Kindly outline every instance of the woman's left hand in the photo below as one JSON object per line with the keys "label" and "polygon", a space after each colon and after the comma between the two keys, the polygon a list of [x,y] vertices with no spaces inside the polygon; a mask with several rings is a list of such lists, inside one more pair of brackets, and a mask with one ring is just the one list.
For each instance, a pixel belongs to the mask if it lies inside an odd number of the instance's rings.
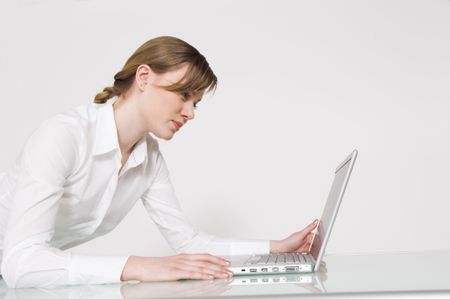
{"label": "woman's left hand", "polygon": [[312,231],[317,227],[318,220],[316,220],[310,224],[304,229],[300,231],[296,232],[292,234],[288,237],[282,240],[270,240],[270,253],[295,252],[299,252],[303,253],[308,251],[313,238],[313,234]]}

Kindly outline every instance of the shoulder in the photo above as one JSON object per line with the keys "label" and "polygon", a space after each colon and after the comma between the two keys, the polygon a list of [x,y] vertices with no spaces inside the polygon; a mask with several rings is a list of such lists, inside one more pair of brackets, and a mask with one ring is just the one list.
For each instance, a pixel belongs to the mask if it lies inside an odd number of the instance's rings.
{"label": "shoulder", "polygon": [[83,151],[83,145],[85,137],[86,119],[84,113],[77,107],[55,115],[43,121],[31,135],[27,139],[19,157],[19,164],[32,176],[50,184],[55,184],[59,185],[72,171],[79,163],[80,155]]}
{"label": "shoulder", "polygon": [[82,105],[67,110],[51,117],[43,121],[30,137],[29,141],[45,141],[50,143],[63,142],[66,144],[71,144],[79,142],[82,139],[85,132],[89,126],[89,118],[91,118],[89,114],[89,105]]}
{"label": "shoulder", "polygon": [[73,140],[74,141],[82,144],[87,141],[87,139],[93,138],[98,123],[98,121],[108,108],[108,104],[102,104],[88,103],[68,109],[49,118],[42,122],[35,133],[39,132],[41,134],[47,134],[63,138],[67,141]]}
{"label": "shoulder", "polygon": [[52,155],[58,153],[62,154],[66,159],[70,157],[74,158],[78,158],[80,154],[86,152],[86,146],[94,128],[98,113],[98,104],[84,104],[69,109],[44,120],[28,138],[25,144],[24,151],[42,155]]}

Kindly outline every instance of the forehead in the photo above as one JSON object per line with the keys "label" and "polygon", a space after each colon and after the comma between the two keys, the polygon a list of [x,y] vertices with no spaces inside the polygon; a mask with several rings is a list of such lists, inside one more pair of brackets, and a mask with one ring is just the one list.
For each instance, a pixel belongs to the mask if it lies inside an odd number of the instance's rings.
{"label": "forehead", "polygon": [[[183,64],[182,66],[167,72],[159,74],[156,74],[155,83],[161,87],[168,87],[181,81],[189,69],[189,64]],[[188,97],[193,99],[197,102],[201,100],[207,89],[200,89],[202,90],[192,91],[188,92]]]}
{"label": "forehead", "polygon": [[155,80],[158,85],[164,86],[168,86],[174,84],[178,82],[183,78],[186,73],[188,69],[188,66],[189,65],[185,64],[180,67],[170,71],[156,75],[156,80]]}

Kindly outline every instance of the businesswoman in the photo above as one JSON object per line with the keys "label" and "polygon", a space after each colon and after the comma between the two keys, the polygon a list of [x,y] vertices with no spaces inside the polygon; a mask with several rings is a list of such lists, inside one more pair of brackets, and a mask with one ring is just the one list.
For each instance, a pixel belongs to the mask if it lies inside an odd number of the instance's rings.
{"label": "businesswoman", "polygon": [[[167,168],[158,147],[157,137],[168,141],[194,117],[194,108],[200,101],[204,93],[216,88],[217,79],[204,56],[189,44],[177,38],[162,36],[148,41],[136,50],[114,77],[114,84],[95,96],[94,103],[77,107],[48,119],[30,136],[13,167],[0,177],[0,237],[1,275],[9,287],[40,287],[71,284],[106,283],[130,280],[148,281],[227,278],[233,274],[227,269],[228,262],[219,255],[304,251],[308,248],[313,224],[283,240],[262,241],[224,239],[196,231],[183,214],[174,193]],[[147,211],[177,255],[165,257],[111,256],[90,256],[67,253],[62,250],[81,244],[111,231],[124,218],[138,199],[142,200]]]}

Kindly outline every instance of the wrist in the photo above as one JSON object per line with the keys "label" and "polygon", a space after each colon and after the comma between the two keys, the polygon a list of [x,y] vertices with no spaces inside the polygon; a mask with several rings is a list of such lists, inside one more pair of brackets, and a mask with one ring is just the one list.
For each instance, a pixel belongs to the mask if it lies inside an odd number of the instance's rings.
{"label": "wrist", "polygon": [[125,264],[124,268],[123,268],[120,280],[123,281],[135,280],[139,280],[138,269],[139,261],[140,257],[134,256],[130,256]]}
{"label": "wrist", "polygon": [[282,248],[282,241],[278,240],[270,240],[270,253],[280,253],[284,252]]}

